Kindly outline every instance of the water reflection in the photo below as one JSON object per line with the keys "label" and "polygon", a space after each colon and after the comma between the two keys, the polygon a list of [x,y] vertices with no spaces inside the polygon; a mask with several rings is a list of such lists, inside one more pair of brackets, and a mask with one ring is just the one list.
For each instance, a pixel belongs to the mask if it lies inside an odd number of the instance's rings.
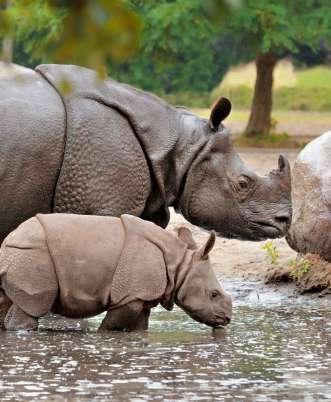
{"label": "water reflection", "polygon": [[98,317],[87,321],[60,321],[51,317],[42,320],[40,332],[35,333],[0,333],[0,401],[15,400],[45,400],[60,401],[69,399],[83,401],[112,399],[117,400],[208,400],[213,399],[255,401],[286,400],[322,401],[329,399],[331,379],[330,309],[316,306],[290,306],[266,307],[248,306],[238,303],[234,313],[234,320],[226,330],[212,330],[194,322],[179,310],[169,313],[161,309],[153,313],[149,333],[112,333],[108,335],[95,332],[102,318]]}

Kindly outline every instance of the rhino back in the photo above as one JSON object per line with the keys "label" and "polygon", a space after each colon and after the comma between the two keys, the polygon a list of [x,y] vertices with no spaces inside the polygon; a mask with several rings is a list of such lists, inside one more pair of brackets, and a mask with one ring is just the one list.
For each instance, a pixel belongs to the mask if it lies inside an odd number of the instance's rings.
{"label": "rhino back", "polygon": [[65,112],[63,104],[57,93],[41,75],[29,69],[13,65],[6,66],[0,63],[0,174],[1,192],[0,215],[1,219],[0,232],[0,241],[20,223],[39,212],[51,212],[54,192],[63,157],[65,126]]}
{"label": "rhino back", "polygon": [[[68,65],[41,65],[35,69],[59,91],[66,108],[67,123],[66,132],[66,144],[63,163],[56,189],[54,201],[54,211],[68,213],[119,216],[123,213],[129,213],[140,216],[144,210],[147,199],[151,191],[151,185],[150,172],[144,152],[134,130],[132,121],[126,112],[118,104],[116,96],[116,88],[108,88],[107,83],[99,78],[96,73],[85,68]],[[71,88],[69,92],[63,92],[61,82],[68,82]]]}
{"label": "rhino back", "polygon": [[111,284],[124,245],[124,230],[119,218],[87,215],[65,214],[41,214],[37,216],[45,231],[48,247],[54,263],[55,270],[59,285],[59,295],[52,311],[65,316],[75,318],[91,316],[106,310],[109,303]]}

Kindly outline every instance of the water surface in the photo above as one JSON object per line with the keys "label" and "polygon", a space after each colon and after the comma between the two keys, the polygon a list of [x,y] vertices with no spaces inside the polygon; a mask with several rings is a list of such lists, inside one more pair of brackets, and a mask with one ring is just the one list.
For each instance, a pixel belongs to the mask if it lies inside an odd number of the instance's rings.
{"label": "water surface", "polygon": [[61,320],[51,317],[42,319],[39,332],[34,333],[18,333],[0,332],[0,400],[59,401],[128,400],[135,401],[162,400],[289,401],[316,401],[331,400],[331,348],[330,325],[331,311],[329,301],[304,299],[300,302],[286,298],[254,291],[246,283],[236,295],[233,321],[227,329],[214,331],[194,322],[179,309],[169,312],[159,308],[153,313],[149,331],[145,333],[96,333],[102,317],[83,321]]}

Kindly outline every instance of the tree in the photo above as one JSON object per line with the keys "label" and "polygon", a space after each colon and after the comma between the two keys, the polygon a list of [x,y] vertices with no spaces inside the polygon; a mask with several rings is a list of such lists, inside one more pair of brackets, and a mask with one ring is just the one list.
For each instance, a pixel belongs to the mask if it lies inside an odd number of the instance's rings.
{"label": "tree", "polygon": [[[148,90],[169,93],[181,91],[195,92],[196,93],[210,91],[220,79],[220,75],[225,71],[226,58],[218,53],[219,30],[221,18],[226,11],[225,1],[215,0],[128,0],[134,11],[138,13],[143,21],[143,30],[138,52],[136,56],[124,64],[117,66],[111,63],[109,67],[110,73],[117,78]],[[217,16],[217,25],[215,19],[211,18],[212,14]]]}
{"label": "tree", "polygon": [[294,53],[300,50],[303,45],[314,51],[319,48],[321,40],[330,39],[331,25],[331,9],[329,0],[298,0],[294,1],[282,0],[244,0],[241,7],[235,10],[227,19],[227,23],[224,31],[234,36],[236,44],[242,51],[244,59],[255,58],[257,75],[249,120],[245,132],[247,136],[269,133],[271,125],[273,72],[278,60],[288,53]]}

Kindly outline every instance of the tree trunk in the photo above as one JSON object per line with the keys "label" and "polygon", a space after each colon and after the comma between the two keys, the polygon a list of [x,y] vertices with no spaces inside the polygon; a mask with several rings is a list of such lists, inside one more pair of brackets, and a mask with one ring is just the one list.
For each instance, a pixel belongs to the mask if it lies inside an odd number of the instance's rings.
{"label": "tree trunk", "polygon": [[260,54],[257,55],[256,62],[256,67],[257,73],[251,110],[249,121],[245,131],[246,136],[266,135],[270,133],[271,123],[272,97],[273,75],[274,68],[278,60],[274,54],[270,53]]}
{"label": "tree trunk", "polygon": [[[9,37],[10,36],[5,36],[2,41],[2,51],[0,55],[1,57],[1,61],[9,63],[12,63],[13,59],[13,38]],[[10,7],[11,3],[12,0],[7,0],[5,5],[5,9]]]}
{"label": "tree trunk", "polygon": [[8,37],[5,37],[3,40],[2,47],[2,51],[1,60],[4,62],[11,63],[13,60],[13,39]]}

